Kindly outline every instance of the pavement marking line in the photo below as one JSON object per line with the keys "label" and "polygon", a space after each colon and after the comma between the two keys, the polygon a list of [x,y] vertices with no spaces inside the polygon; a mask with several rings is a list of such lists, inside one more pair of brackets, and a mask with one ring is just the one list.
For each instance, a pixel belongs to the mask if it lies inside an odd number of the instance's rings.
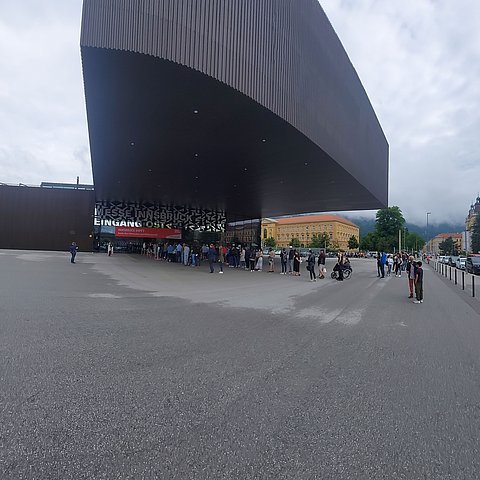
{"label": "pavement marking line", "polygon": [[123,298],[123,296],[107,293],[95,293],[93,294],[88,294],[88,297],[95,298]]}

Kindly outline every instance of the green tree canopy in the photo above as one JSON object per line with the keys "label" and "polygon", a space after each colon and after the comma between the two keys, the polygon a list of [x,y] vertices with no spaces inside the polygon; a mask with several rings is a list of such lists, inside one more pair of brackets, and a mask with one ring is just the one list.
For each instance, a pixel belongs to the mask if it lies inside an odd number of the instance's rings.
{"label": "green tree canopy", "polygon": [[359,243],[357,239],[353,234],[349,239],[348,241],[348,245],[349,249],[353,250],[358,248],[359,247]]}
{"label": "green tree canopy", "polygon": [[329,235],[325,232],[318,234],[313,234],[311,238],[311,240],[309,246],[313,248],[327,248],[330,244],[330,239]]}
{"label": "green tree canopy", "polygon": [[456,255],[456,246],[454,242],[452,237],[448,237],[442,242],[439,245],[440,252],[444,255]]}
{"label": "green tree canopy", "polygon": [[405,224],[405,220],[399,206],[392,206],[377,211],[376,218],[375,232],[377,240],[377,251],[392,251],[399,248],[399,230],[401,230]]}
{"label": "green tree canopy", "polygon": [[408,251],[420,251],[426,243],[423,237],[417,233],[413,233],[407,232],[405,236],[405,249]]}
{"label": "green tree canopy", "polygon": [[276,242],[274,238],[272,237],[270,237],[266,239],[264,245],[267,247],[275,248],[276,246]]}
{"label": "green tree canopy", "polygon": [[370,232],[361,238],[360,243],[360,249],[364,251],[373,251],[377,250],[377,238],[375,233],[374,232]]}
{"label": "green tree canopy", "polygon": [[300,240],[297,238],[295,237],[291,239],[290,244],[291,246],[295,248],[299,248],[300,246]]}
{"label": "green tree canopy", "polygon": [[473,253],[480,253],[480,215],[478,214],[477,214],[475,223],[473,225],[471,233],[471,249]]}

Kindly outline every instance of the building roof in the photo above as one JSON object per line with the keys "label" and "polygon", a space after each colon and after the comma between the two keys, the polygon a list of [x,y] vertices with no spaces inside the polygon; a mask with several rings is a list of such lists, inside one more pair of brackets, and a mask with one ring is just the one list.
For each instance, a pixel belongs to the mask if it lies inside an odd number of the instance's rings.
{"label": "building roof", "polygon": [[462,234],[460,233],[441,233],[437,235],[436,234],[436,238],[451,238],[449,237],[456,238],[462,238]]}
{"label": "building roof", "polygon": [[292,217],[287,217],[271,219],[265,219],[265,220],[274,222],[280,225],[312,223],[325,222],[338,222],[342,223],[359,228],[356,224],[338,215],[332,214],[321,214],[319,215],[304,215]]}

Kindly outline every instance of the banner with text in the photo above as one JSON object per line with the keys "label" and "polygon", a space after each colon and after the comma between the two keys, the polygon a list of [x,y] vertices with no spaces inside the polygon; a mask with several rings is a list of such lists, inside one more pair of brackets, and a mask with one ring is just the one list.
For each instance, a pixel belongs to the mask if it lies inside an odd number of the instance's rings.
{"label": "banner with text", "polygon": [[132,238],[141,238],[164,239],[181,239],[181,229],[154,228],[132,227],[115,227],[115,237]]}

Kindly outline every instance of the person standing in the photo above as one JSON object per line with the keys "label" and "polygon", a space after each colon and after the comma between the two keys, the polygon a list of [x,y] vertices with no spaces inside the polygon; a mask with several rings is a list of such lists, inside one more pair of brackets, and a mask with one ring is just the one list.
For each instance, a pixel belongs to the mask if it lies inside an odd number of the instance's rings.
{"label": "person standing", "polygon": [[423,303],[423,272],[422,263],[423,262],[419,261],[416,263],[415,276],[415,286],[416,300],[413,301],[414,304]]}
{"label": "person standing", "polygon": [[210,246],[208,250],[207,257],[209,264],[210,269],[210,273],[214,273],[214,267],[213,265],[217,257],[217,253],[215,248],[213,244],[210,244]]}
{"label": "person standing", "polygon": [[175,258],[176,263],[181,263],[182,255],[182,245],[179,241],[178,243],[175,250],[176,253]]}
{"label": "person standing", "polygon": [[326,256],[324,251],[322,249],[319,254],[318,260],[319,272],[319,278],[321,279],[325,278],[326,268],[325,269],[325,264]]}
{"label": "person standing", "polygon": [[282,271],[281,272],[282,275],[285,275],[287,272],[288,254],[285,248],[283,248],[280,255]]}
{"label": "person standing", "polygon": [[293,251],[293,275],[296,276],[300,276],[300,257],[299,253],[295,248]]}
{"label": "person standing", "polygon": [[262,249],[259,248],[257,251],[256,255],[256,259],[255,270],[258,271],[262,271],[263,269],[263,253]]}
{"label": "person standing", "polygon": [[315,263],[315,255],[312,250],[309,250],[309,255],[307,259],[307,270],[309,271],[310,275],[310,281],[312,282],[316,282]]}
{"label": "person standing", "polygon": [[72,242],[69,249],[71,256],[71,263],[73,264],[75,263],[75,259],[78,249],[78,245],[77,247],[76,242]]}
{"label": "person standing", "polygon": [[406,269],[408,281],[409,289],[409,297],[407,298],[413,298],[414,294],[415,278],[415,268],[416,268],[413,256],[410,256],[407,263]]}
{"label": "person standing", "polygon": [[243,245],[241,248],[239,260],[240,262],[240,267],[244,269],[246,269],[246,250]]}
{"label": "person standing", "polygon": [[391,255],[388,255],[387,260],[387,276],[390,276],[392,271],[392,267],[394,266],[394,260]]}
{"label": "person standing", "polygon": [[183,264],[186,266],[188,266],[190,250],[190,248],[188,245],[184,244],[183,245]]}
{"label": "person standing", "polygon": [[268,260],[269,268],[268,272],[270,273],[274,273],[274,264],[275,252],[272,247],[271,249],[270,247],[268,254]]}
{"label": "person standing", "polygon": [[254,272],[255,268],[256,258],[256,249],[253,247],[251,247],[250,250],[249,260],[250,266],[250,271],[253,272]]}
{"label": "person standing", "polygon": [[380,260],[380,264],[381,278],[385,278],[385,265],[387,261],[387,256],[385,252],[382,252],[381,255]]}
{"label": "person standing", "polygon": [[219,267],[220,269],[219,274],[223,274],[223,264],[225,261],[225,256],[226,250],[224,246],[222,245],[219,246],[218,257],[218,261]]}
{"label": "person standing", "polygon": [[293,250],[292,247],[289,247],[288,258],[288,273],[291,274],[292,274],[292,264],[294,260],[294,254],[296,250]]}

